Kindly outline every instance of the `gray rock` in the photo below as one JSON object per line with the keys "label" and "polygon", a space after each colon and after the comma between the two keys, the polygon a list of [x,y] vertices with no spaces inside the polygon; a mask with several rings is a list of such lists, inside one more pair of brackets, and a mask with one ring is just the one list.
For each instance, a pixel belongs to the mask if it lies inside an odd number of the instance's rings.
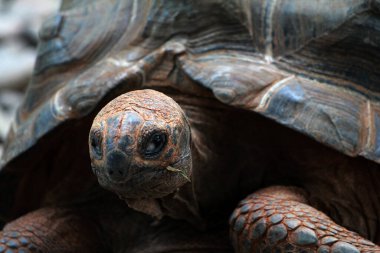
{"label": "gray rock", "polygon": [[11,1],[0,1],[0,86],[0,90],[6,88],[24,89],[28,80],[32,73],[36,55],[36,44],[38,35],[38,31],[44,21],[55,12],[58,10],[60,0],[15,0]]}
{"label": "gray rock", "polygon": [[8,38],[15,37],[22,33],[24,25],[23,24],[22,20],[18,17],[12,14],[8,13],[1,13],[0,11],[0,40],[4,40]]}
{"label": "gray rock", "polygon": [[17,109],[20,104],[22,100],[22,93],[9,90],[5,91],[0,92],[0,140],[4,140],[8,131],[15,114]]}
{"label": "gray rock", "polygon": [[1,75],[0,80],[0,89],[11,89],[9,88],[17,89],[24,88],[29,79],[32,74],[35,60],[36,56],[36,50],[31,48],[25,47],[17,41],[8,41],[7,43],[3,43],[0,47],[0,71]]}
{"label": "gray rock", "polygon": [[58,10],[60,2],[59,0],[16,0],[8,4],[8,8],[3,9],[2,13],[0,13],[0,20],[4,22],[4,25],[0,25],[0,39],[2,34],[8,37],[17,35],[26,31],[29,31],[34,34],[37,35],[39,28],[44,20]]}

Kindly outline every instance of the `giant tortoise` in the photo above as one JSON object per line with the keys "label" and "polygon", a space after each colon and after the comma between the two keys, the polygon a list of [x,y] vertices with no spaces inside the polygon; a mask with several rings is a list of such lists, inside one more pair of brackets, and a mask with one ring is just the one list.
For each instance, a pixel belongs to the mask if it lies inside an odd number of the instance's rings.
{"label": "giant tortoise", "polygon": [[[128,248],[115,246],[127,242],[136,243],[153,237],[153,247],[128,252],[214,252],[230,251],[224,236],[229,220],[232,243],[236,252],[379,252],[380,232],[380,137],[379,73],[380,45],[380,1],[348,0],[303,1],[299,0],[210,0],[204,1],[64,0],[59,14],[47,21],[40,32],[41,41],[34,76],[10,133],[3,158],[1,175],[1,213],[4,221],[24,215],[5,226],[0,238],[0,251],[20,250],[26,244],[30,250],[78,252],[99,250],[120,251]],[[104,189],[117,194],[104,193],[94,182],[95,177]],[[149,226],[151,220],[140,211],[158,220]],[[88,174],[91,169],[97,177]]]}

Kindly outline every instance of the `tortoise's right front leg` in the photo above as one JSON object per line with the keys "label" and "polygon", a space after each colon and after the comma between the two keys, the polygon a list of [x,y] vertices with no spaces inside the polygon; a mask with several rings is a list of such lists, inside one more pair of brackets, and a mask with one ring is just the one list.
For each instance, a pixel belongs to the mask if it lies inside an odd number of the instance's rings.
{"label": "tortoise's right front leg", "polygon": [[357,234],[337,224],[326,215],[307,204],[307,202],[300,189],[293,187],[274,186],[259,191],[249,196],[239,204],[238,208],[234,212],[230,220],[231,226],[231,234],[236,252],[241,253],[268,253],[272,252],[285,253],[364,253],[369,253],[380,252],[380,247],[369,241]]}
{"label": "tortoise's right front leg", "polygon": [[84,252],[104,252],[104,248],[99,237],[96,226],[89,219],[78,214],[74,211],[66,209],[54,208],[43,208],[21,217],[14,221],[8,223],[0,234],[0,253],[45,252]]}

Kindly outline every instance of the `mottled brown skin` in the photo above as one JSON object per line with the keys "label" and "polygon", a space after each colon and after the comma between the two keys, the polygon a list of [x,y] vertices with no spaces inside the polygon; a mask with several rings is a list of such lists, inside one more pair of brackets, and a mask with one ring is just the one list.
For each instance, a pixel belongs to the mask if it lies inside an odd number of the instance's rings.
{"label": "mottled brown skin", "polygon": [[[227,220],[227,216],[232,213],[237,199],[242,199],[249,193],[256,192],[241,202],[231,218],[231,234],[236,252],[375,252],[380,250],[378,246],[369,241],[379,242],[379,204],[377,194],[372,194],[378,189],[377,182],[380,176],[377,165],[371,162],[347,157],[294,132],[252,113],[223,106],[211,99],[198,97],[198,106],[192,106],[193,100],[175,93],[170,94],[176,102],[161,93],[149,90],[131,92],[118,97],[106,106],[94,121],[90,136],[90,152],[93,168],[101,185],[126,199],[130,206],[138,210],[160,217],[164,215],[187,220],[201,228],[214,227],[219,223]],[[138,110],[142,119],[145,113],[149,119],[157,119],[160,124],[150,124],[151,129],[160,128],[165,115],[172,115],[170,128],[175,128],[178,121],[184,131],[191,131],[191,144],[176,147],[169,140],[154,159],[141,160],[138,146],[132,145],[123,151],[130,164],[139,164],[141,173],[122,178],[125,188],[121,189],[119,185],[114,183],[105,165],[108,155],[113,149],[107,150],[107,141],[115,147],[122,137],[120,128],[123,124],[119,122],[114,130],[109,123],[101,132],[102,140],[101,145],[92,145],[93,132],[98,131],[102,124],[112,117],[122,118],[135,112],[137,108],[145,108]],[[165,155],[169,148],[174,148],[173,153],[178,154],[191,152],[191,159],[187,160],[187,177],[191,178],[191,184],[185,180],[179,181],[181,174],[176,171],[165,172],[167,166],[173,166],[173,160],[166,160]],[[150,181],[152,170],[157,172],[166,187],[167,196],[157,195],[156,190],[157,181]],[[146,141],[139,128],[129,130],[124,133]],[[137,191],[131,189],[128,184],[138,180],[143,182]],[[293,218],[294,227],[288,227],[285,217]],[[102,158],[98,161],[93,150],[99,150]],[[259,237],[251,236],[259,226]],[[261,219],[251,219],[255,214],[259,215]],[[129,171],[131,167],[123,167],[124,171]],[[273,185],[286,185],[281,187],[273,187]],[[258,225],[258,220],[266,225]],[[187,119],[183,119],[183,110]],[[172,138],[168,131],[168,140]],[[185,167],[176,167],[179,171]],[[180,147],[185,150],[174,150]],[[188,122],[188,127],[182,125]]]}

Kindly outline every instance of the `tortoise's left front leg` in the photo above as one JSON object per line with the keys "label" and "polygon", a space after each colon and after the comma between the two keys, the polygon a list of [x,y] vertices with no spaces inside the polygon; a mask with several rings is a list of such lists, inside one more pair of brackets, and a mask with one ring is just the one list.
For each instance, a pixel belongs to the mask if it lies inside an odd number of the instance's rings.
{"label": "tortoise's left front leg", "polygon": [[238,208],[234,212],[230,220],[231,228],[231,235],[236,252],[242,253],[255,252],[273,252],[326,253],[330,252],[335,253],[339,253],[380,252],[380,247],[365,239],[359,235],[337,224],[323,213],[308,205],[301,189],[293,187],[288,187],[274,186],[262,190],[249,196],[239,204]]}

